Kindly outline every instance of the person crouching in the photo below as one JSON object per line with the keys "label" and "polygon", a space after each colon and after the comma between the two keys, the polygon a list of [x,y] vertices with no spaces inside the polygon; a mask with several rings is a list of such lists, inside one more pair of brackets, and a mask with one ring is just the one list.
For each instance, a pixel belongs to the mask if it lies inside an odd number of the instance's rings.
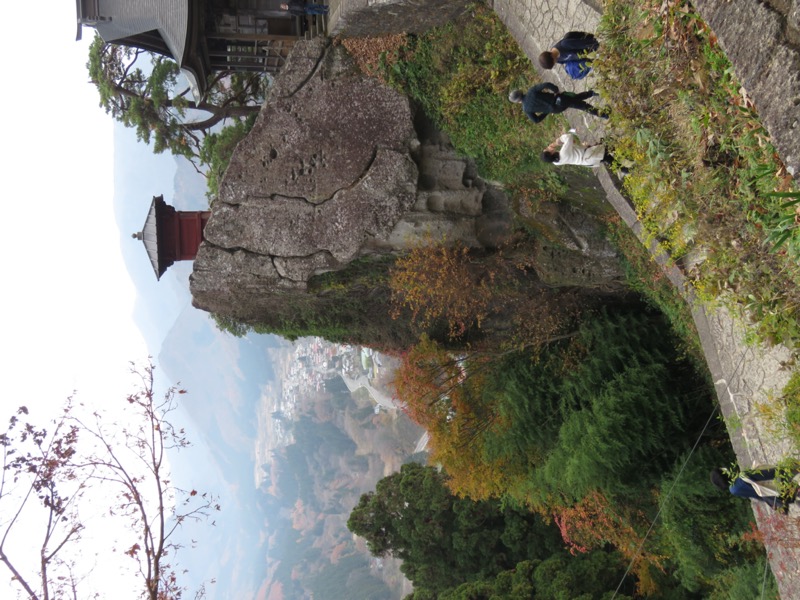
{"label": "person crouching", "polygon": [[541,159],[545,162],[556,166],[569,165],[596,167],[603,163],[609,165],[613,165],[613,157],[607,150],[604,144],[583,145],[577,137],[574,128],[562,135],[542,152]]}

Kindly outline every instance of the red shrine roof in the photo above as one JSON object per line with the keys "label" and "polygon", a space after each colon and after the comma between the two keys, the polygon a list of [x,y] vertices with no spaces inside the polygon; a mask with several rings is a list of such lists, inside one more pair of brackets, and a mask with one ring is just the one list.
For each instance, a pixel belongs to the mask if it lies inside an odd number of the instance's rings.
{"label": "red shrine roof", "polygon": [[155,272],[157,279],[159,279],[173,262],[172,260],[165,260],[159,256],[158,245],[158,216],[167,210],[168,206],[163,199],[163,195],[159,196],[154,196],[144,224],[141,233],[133,235],[143,241],[148,257]]}

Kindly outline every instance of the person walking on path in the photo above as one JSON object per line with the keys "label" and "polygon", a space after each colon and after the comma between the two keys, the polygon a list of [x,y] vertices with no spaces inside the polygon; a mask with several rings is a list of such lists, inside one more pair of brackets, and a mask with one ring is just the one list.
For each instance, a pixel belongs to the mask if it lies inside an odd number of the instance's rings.
{"label": "person walking on path", "polygon": [[788,512],[789,504],[794,502],[797,494],[797,484],[792,480],[796,473],[791,470],[778,469],[773,466],[763,465],[741,473],[731,481],[727,475],[719,468],[712,470],[710,476],[712,484],[719,489],[728,491],[736,497],[758,500],[767,504],[777,511],[784,514]]}
{"label": "person walking on path", "polygon": [[562,135],[544,150],[541,157],[544,162],[552,164],[556,166],[571,165],[594,167],[599,166],[602,162],[610,166],[613,162],[613,158],[608,152],[604,144],[582,145],[573,128],[566,133]]}
{"label": "person walking on path", "polygon": [[287,11],[294,16],[317,15],[327,15],[329,8],[328,6],[320,4],[307,4],[300,0],[290,0],[289,2],[280,4],[282,10]]}
{"label": "person walking on path", "polygon": [[509,101],[522,104],[523,112],[535,123],[539,123],[549,114],[559,114],[568,109],[581,110],[607,120],[607,115],[601,114],[598,109],[585,101],[597,95],[597,93],[591,90],[577,94],[569,92],[561,92],[558,87],[551,83],[546,82],[531,87],[526,94],[519,90],[513,90],[508,96]]}
{"label": "person walking on path", "polygon": [[542,52],[537,59],[541,67],[546,70],[552,69],[556,63],[564,65],[566,72],[572,79],[577,80],[584,78],[591,70],[592,59],[589,55],[598,49],[599,43],[593,34],[579,31],[570,31],[548,51]]}

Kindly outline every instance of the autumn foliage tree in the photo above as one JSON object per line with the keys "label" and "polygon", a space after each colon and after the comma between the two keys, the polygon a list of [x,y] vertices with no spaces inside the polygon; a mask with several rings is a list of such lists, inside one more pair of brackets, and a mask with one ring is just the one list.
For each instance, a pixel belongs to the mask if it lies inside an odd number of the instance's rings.
{"label": "autumn foliage tree", "polygon": [[449,351],[423,333],[419,343],[403,355],[392,384],[403,409],[412,420],[426,428],[430,436],[429,448],[433,461],[440,462],[445,466],[449,475],[448,485],[457,492],[479,500],[499,495],[503,486],[501,482],[513,474],[501,464],[487,461],[482,451],[482,433],[492,426],[496,417],[491,401],[485,398],[484,389],[494,358],[491,354],[478,351]]}
{"label": "autumn foliage tree", "polygon": [[472,260],[470,249],[460,244],[437,243],[418,246],[402,257],[398,258],[391,273],[390,285],[394,307],[393,315],[396,319],[404,308],[410,310],[412,320],[423,330],[442,318],[447,324],[450,338],[459,338],[473,325],[480,327],[483,320],[489,314],[495,274],[492,270],[478,269]]}
{"label": "autumn foliage tree", "polygon": [[647,594],[656,591],[650,569],[664,573],[665,557],[651,551],[645,544],[645,533],[650,523],[641,512],[620,504],[614,505],[603,493],[594,490],[572,506],[563,506],[555,505],[552,509],[552,515],[566,545],[572,554],[582,554],[601,549],[611,543],[630,564],[632,572],[636,574],[640,593]]}
{"label": "autumn foliage tree", "polygon": [[[488,359],[484,354],[467,352],[455,352],[446,349],[423,333],[419,342],[404,355],[400,366],[396,372],[393,384],[396,392],[404,406],[405,411],[415,422],[433,425],[450,420],[456,412],[468,413],[474,421],[491,421],[491,415],[480,410],[480,402],[476,395],[486,374],[481,372]],[[477,428],[481,423],[475,422]]]}
{"label": "autumn foliage tree", "polygon": [[492,251],[471,249],[459,243],[450,244],[446,241],[431,242],[418,246],[396,261],[390,272],[391,312],[393,318],[408,317],[420,332],[436,333],[437,338],[464,345],[481,341],[484,348],[492,347],[504,351],[511,348],[536,351],[541,346],[571,335],[570,326],[586,300],[574,289],[567,287],[558,289],[549,287],[538,278],[523,249],[513,248]]}

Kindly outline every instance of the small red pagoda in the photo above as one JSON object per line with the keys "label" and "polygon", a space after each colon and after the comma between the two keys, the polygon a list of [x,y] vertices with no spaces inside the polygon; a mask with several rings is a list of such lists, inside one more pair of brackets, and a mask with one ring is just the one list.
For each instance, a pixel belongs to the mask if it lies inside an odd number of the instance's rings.
{"label": "small red pagoda", "polygon": [[179,211],[166,203],[162,196],[154,196],[148,214],[141,232],[131,235],[135,239],[142,240],[158,280],[175,261],[186,260],[194,260],[203,237],[203,231],[210,216],[210,211]]}

